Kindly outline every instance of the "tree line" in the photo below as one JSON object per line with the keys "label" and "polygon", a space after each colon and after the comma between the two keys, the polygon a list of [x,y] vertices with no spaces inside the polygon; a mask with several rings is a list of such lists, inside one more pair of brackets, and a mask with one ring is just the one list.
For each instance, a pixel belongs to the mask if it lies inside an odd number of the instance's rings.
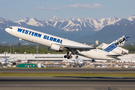
{"label": "tree line", "polygon": [[[20,54],[25,53],[31,54],[32,52],[33,54],[37,53],[41,54],[46,53],[53,53],[51,54],[56,53],[67,53],[63,51],[64,52],[59,52],[48,50],[48,47],[47,46],[39,45],[0,45],[0,53],[4,53],[6,48],[6,52],[11,53],[16,53]],[[122,47],[126,49],[129,50],[129,53],[135,53],[135,45],[127,45]]]}
{"label": "tree line", "polygon": [[4,53],[6,48],[6,52],[10,53],[14,54],[12,53],[16,53],[20,54],[25,53],[29,54],[33,53],[33,54],[37,53],[41,54],[46,53],[66,53],[64,52],[59,52],[48,50],[48,47],[47,46],[39,45],[5,45],[7,46],[0,45],[0,53]]}

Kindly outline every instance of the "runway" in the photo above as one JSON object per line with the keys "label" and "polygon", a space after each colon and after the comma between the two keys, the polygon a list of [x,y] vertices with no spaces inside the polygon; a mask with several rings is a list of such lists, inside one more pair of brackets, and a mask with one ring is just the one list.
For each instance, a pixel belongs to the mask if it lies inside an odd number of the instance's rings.
{"label": "runway", "polygon": [[103,77],[0,77],[0,90],[134,90],[135,86],[135,78],[116,78],[112,77],[112,78],[107,77],[101,78]]}
{"label": "runway", "polygon": [[[0,90],[134,90],[135,86],[135,77],[57,77],[25,77],[27,76],[21,77],[6,77],[2,76],[1,78],[0,76]],[[7,72],[24,73],[84,73],[88,72],[99,73],[135,73],[135,69],[116,69],[112,68],[110,69],[101,68],[97,69],[99,68],[94,69],[96,68],[91,69],[91,68],[86,69],[78,68],[80,69],[72,68],[70,69],[0,69],[0,72]]]}
{"label": "runway", "polygon": [[116,68],[68,68],[64,69],[0,69],[1,74],[3,72],[7,72],[22,73],[84,73],[88,72],[99,73],[135,73],[135,69],[133,68],[128,69],[118,68],[120,69]]}

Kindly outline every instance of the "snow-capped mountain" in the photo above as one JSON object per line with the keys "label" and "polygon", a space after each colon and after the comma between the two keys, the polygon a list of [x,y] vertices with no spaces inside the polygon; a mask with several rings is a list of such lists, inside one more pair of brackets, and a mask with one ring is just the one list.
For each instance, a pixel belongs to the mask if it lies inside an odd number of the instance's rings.
{"label": "snow-capped mountain", "polygon": [[50,26],[56,28],[54,27],[61,29],[65,31],[79,31],[84,29],[89,28],[89,30],[94,31],[98,31],[102,29],[104,27],[108,25],[114,24],[116,22],[122,19],[114,17],[108,18],[103,18],[98,20],[93,18],[77,18],[73,17],[65,18],[65,19],[55,16],[54,17],[47,20],[38,20],[34,18],[25,18],[21,20],[15,22],[21,25],[21,23],[26,23],[28,25],[45,27]]}
{"label": "snow-capped mountain", "polygon": [[40,22],[40,21],[34,18],[27,18],[29,17],[22,19],[23,20],[15,21],[15,22],[21,25],[21,23],[26,23],[27,25],[38,26],[45,26],[41,23]]}
{"label": "snow-capped mountain", "polygon": [[[130,16],[130,17],[126,19],[122,19],[119,21],[111,25],[106,26],[96,33],[95,34],[86,36],[78,40],[83,40],[85,42],[89,42],[89,41],[93,42],[97,40],[99,40],[100,43],[104,42],[109,43],[114,40],[124,35],[125,35],[130,37],[127,43],[130,44],[128,43],[132,44],[130,43],[135,43],[135,16]],[[85,38],[90,38],[88,39]]]}
{"label": "snow-capped mountain", "polygon": [[126,18],[130,21],[131,21],[135,20],[135,15],[131,16],[128,18]]}
{"label": "snow-capped mountain", "polygon": [[[96,38],[98,41],[98,38],[103,39],[101,40],[112,41],[108,38],[112,35],[113,36],[119,35],[118,36],[129,34],[127,35],[134,37],[135,24],[135,16],[130,16],[130,17],[126,19],[122,19],[115,17],[98,19],[90,18],[74,18],[76,17],[63,18],[55,16],[51,18],[46,20],[38,20],[35,18],[25,18],[21,20],[17,21],[13,21],[2,18],[0,18],[0,43],[3,42],[11,42],[13,43],[18,42],[18,39],[6,33],[4,29],[10,26],[20,26],[36,30],[50,34],[76,41],[83,42],[88,42],[88,43],[95,40]],[[134,38],[131,40],[133,41]],[[92,35],[93,37],[90,36]],[[105,36],[109,36],[107,37]],[[85,38],[82,38],[83,37]]]}

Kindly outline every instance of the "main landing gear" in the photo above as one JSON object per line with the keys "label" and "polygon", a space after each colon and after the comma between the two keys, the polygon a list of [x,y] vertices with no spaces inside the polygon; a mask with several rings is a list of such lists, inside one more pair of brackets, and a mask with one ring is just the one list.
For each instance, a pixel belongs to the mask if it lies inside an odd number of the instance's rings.
{"label": "main landing gear", "polygon": [[95,59],[92,59],[92,62],[96,62]]}
{"label": "main landing gear", "polygon": [[23,39],[19,39],[19,41],[18,45],[21,45],[21,40]]}
{"label": "main landing gear", "polygon": [[63,57],[69,59],[72,58],[71,53],[72,52],[67,52],[67,53],[68,54]]}

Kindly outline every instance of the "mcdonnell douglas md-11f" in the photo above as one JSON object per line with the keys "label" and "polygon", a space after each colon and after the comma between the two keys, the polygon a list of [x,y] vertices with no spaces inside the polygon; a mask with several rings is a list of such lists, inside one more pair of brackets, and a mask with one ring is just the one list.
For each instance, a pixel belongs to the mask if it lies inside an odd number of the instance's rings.
{"label": "mcdonnell douglas md-11f", "polygon": [[24,40],[39,44],[44,45],[50,47],[50,49],[58,51],[67,51],[67,55],[64,56],[64,58],[66,58],[70,59],[72,54],[75,55],[81,55],[92,59],[92,60],[96,59],[105,60],[110,60],[119,59],[116,57],[121,56],[127,54],[128,54],[128,50],[125,49],[119,46],[123,46],[129,37],[124,35],[125,36],[123,36],[117,40],[109,44],[103,43],[96,48],[90,47],[92,46],[87,45],[77,42],[66,39],[49,34],[41,32],[26,28],[16,26],[12,26],[10,27],[5,29],[6,32],[17,38],[19,38],[19,43],[17,44],[21,44],[21,40]]}

